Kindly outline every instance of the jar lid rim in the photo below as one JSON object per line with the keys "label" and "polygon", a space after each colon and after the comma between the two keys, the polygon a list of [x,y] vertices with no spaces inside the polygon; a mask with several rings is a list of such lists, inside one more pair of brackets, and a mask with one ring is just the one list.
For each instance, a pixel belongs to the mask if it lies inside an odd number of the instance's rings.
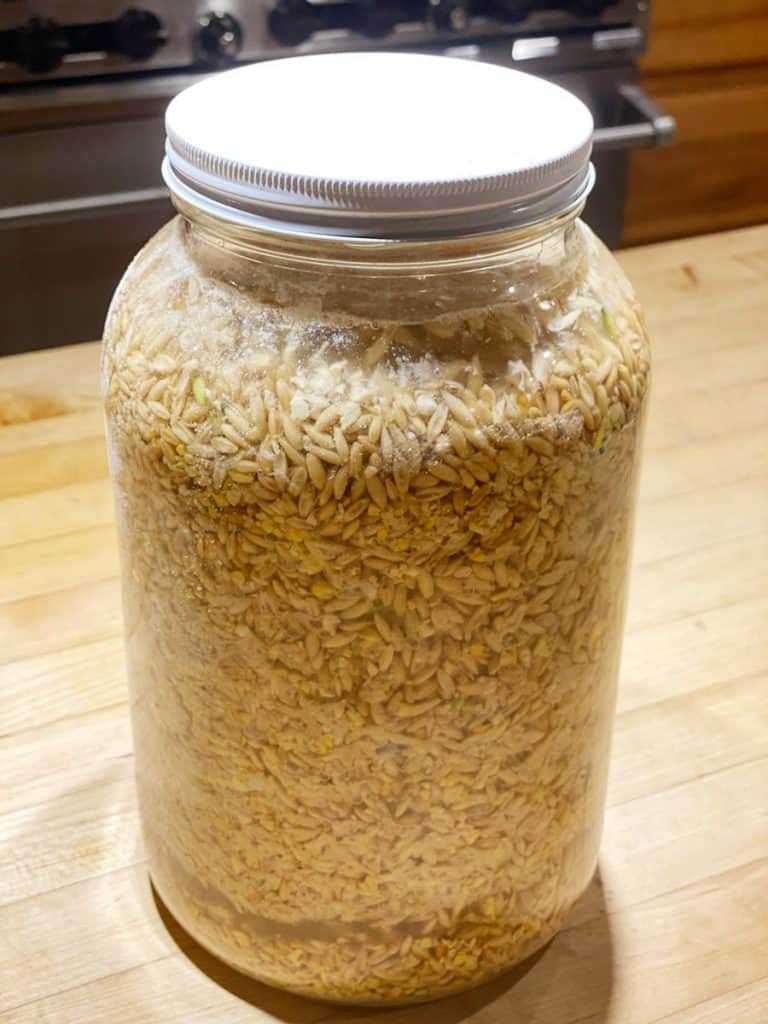
{"label": "jar lid rim", "polygon": [[193,205],[216,206],[226,220],[273,222],[293,232],[384,238],[462,234],[522,226],[559,215],[576,202],[583,203],[595,177],[590,165],[593,123],[588,107],[568,91],[542,79],[500,66],[447,57],[408,53],[334,53],[267,61],[212,76],[180,93],[167,107],[165,179],[170,189]]}

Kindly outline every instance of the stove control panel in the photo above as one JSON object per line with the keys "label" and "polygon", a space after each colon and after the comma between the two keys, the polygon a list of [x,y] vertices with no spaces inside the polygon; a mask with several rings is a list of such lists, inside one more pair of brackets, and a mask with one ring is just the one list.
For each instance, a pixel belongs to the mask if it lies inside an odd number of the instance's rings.
{"label": "stove control panel", "polygon": [[82,55],[101,54],[136,61],[148,61],[167,42],[168,34],[161,19],[151,11],[137,8],[128,8],[112,21],[68,24],[46,17],[33,16],[18,26],[0,31],[0,65],[15,65],[32,74],[49,74],[59,69],[66,60],[75,60]]}
{"label": "stove control panel", "polygon": [[[563,39],[562,50],[576,39],[581,48],[579,58],[594,51],[596,61],[611,59],[608,37],[634,40],[624,59],[636,59],[643,50],[649,21],[649,0],[143,0],[147,7],[125,7],[125,0],[0,0],[0,87],[66,78],[82,79],[128,73],[215,69],[237,63],[301,53],[387,48],[429,50],[435,53],[454,46],[467,48],[490,41],[512,45],[516,41]],[[520,52],[542,54],[542,47],[520,47]],[[602,31],[602,45],[591,47],[590,39]]]}
{"label": "stove control panel", "polygon": [[33,73],[43,74],[53,71],[60,66],[68,49],[68,41],[59,24],[54,19],[33,17],[16,31],[4,48],[0,45],[0,55]]}

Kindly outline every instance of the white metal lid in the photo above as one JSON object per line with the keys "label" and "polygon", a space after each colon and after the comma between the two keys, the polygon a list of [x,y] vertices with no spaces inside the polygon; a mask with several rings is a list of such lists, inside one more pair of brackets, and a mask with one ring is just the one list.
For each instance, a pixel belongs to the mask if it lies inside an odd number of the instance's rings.
{"label": "white metal lid", "polygon": [[212,76],[180,93],[167,107],[165,179],[172,192],[185,201],[227,220],[285,231],[364,238],[423,238],[499,230],[544,220],[584,202],[594,178],[589,161],[593,123],[589,109],[571,93],[537,77],[491,64],[411,53],[339,53],[267,61]]}

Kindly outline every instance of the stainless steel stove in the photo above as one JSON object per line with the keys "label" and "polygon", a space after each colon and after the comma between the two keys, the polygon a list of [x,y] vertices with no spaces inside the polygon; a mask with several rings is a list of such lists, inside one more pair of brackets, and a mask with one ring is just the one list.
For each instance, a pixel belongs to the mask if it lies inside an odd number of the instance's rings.
{"label": "stainless steel stove", "polygon": [[117,0],[0,0],[0,268],[5,292],[0,307],[0,353],[97,337],[111,290],[131,254],[172,212],[158,174],[163,142],[162,110],[170,97],[199,77],[235,64],[295,54],[341,50],[400,49],[439,53],[502,64],[542,75],[571,89],[587,102],[596,118],[595,159],[600,185],[588,207],[587,218],[611,246],[620,242],[629,148],[664,143],[674,126],[636,86],[637,61],[646,46],[649,23],[648,0],[294,0],[222,0],[213,8],[194,0],[149,0],[146,8],[128,7]]}

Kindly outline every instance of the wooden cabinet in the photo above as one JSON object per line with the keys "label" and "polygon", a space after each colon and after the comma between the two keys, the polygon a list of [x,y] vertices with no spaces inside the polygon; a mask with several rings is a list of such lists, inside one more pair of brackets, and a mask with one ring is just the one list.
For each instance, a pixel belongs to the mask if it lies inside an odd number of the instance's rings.
{"label": "wooden cabinet", "polygon": [[623,244],[630,245],[768,221],[768,0],[655,0],[649,50],[643,62],[642,86],[677,120],[677,140],[668,149],[637,151],[632,155]]}

